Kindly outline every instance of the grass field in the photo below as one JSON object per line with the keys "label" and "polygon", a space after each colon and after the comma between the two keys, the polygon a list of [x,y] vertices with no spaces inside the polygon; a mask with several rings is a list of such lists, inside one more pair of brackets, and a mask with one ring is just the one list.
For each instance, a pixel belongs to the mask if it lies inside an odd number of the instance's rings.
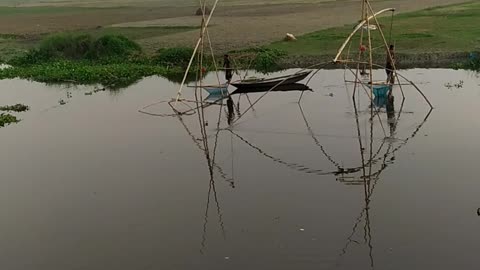
{"label": "grass field", "polygon": [[[121,5],[136,6],[198,6],[198,0],[1,0],[0,5],[7,6],[96,6],[94,7],[103,6],[117,6]],[[279,4],[297,4],[330,2],[332,0],[221,0],[219,4],[225,6],[252,5]],[[214,0],[210,0],[210,4],[214,2]]]}
{"label": "grass field", "polygon": [[[106,34],[122,34],[138,42],[148,54],[165,47],[192,47],[198,35],[199,16],[194,16],[198,2],[194,0],[54,0],[0,0],[0,59],[7,59],[32,47],[49,34],[63,32],[75,32],[86,33],[96,36]],[[339,0],[335,1],[315,0],[221,0],[220,5],[212,21],[210,32],[214,50],[220,54],[230,51],[253,47],[266,46],[283,50],[292,55],[333,55],[338,47],[350,32],[353,25],[342,25],[355,22],[359,15],[359,0]],[[440,8],[428,8],[434,6],[463,2],[463,0],[405,0],[393,2],[380,0],[371,2],[376,10],[393,6],[401,13],[395,17],[394,40],[398,50],[414,53],[419,52],[436,52],[469,51],[479,49],[477,19],[480,14],[479,2],[468,4],[458,4]],[[295,34],[300,39],[293,43],[280,42],[287,32]],[[382,24],[389,25],[389,18],[382,18]]]}
{"label": "grass field", "polygon": [[[402,14],[395,16],[394,21],[394,27],[392,33],[392,43],[396,44],[397,51],[408,53],[443,52],[461,52],[476,51],[480,50],[480,2],[472,2],[470,3],[433,8],[420,11]],[[341,27],[332,28],[315,32],[299,37],[296,42],[275,42],[268,47],[278,49],[286,52],[291,55],[334,55],[339,47],[352,30],[354,24]],[[388,39],[390,30],[391,17],[382,17],[380,21]],[[374,44],[381,45],[381,36],[376,32],[373,37]],[[357,49],[359,42],[357,36],[357,41],[353,41],[353,48]]]}

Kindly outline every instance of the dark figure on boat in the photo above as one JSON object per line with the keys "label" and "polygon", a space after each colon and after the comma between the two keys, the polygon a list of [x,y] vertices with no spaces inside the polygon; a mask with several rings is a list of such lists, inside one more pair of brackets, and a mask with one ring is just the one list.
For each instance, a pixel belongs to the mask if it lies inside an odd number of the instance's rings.
{"label": "dark figure on boat", "polygon": [[395,114],[394,103],[394,97],[392,93],[392,89],[391,89],[388,94],[386,108],[388,121],[390,129],[390,136],[392,136],[393,137],[395,132],[396,126]]}
{"label": "dark figure on boat", "polygon": [[232,125],[231,124],[233,121],[235,116],[235,112],[234,103],[233,99],[229,96],[226,103],[227,103],[227,108],[228,112],[227,121],[228,125]]}
{"label": "dark figure on boat", "polygon": [[387,83],[394,84],[395,82],[395,76],[394,72],[395,66],[395,56],[394,45],[390,45],[389,49],[387,53],[386,66],[387,79]]}
{"label": "dark figure on boat", "polygon": [[225,70],[225,79],[228,81],[226,82],[230,82],[233,76],[233,70],[231,66],[231,62],[228,54],[225,54],[224,57],[224,62],[223,66]]}

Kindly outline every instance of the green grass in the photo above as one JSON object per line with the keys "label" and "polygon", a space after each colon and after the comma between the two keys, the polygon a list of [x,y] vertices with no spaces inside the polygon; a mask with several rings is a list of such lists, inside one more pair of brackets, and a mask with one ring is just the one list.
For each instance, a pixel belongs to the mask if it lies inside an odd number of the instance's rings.
{"label": "green grass", "polygon": [[26,66],[40,64],[62,60],[87,60],[111,63],[113,59],[119,62],[128,62],[142,53],[141,47],[133,41],[121,35],[107,35],[95,38],[90,35],[59,34],[48,37],[40,42],[37,48],[30,49],[27,53],[21,56],[11,59],[8,63],[15,66]]}
{"label": "green grass", "polygon": [[97,37],[107,35],[122,35],[130,39],[135,40],[156,37],[164,36],[177,33],[199,29],[199,27],[185,26],[161,26],[157,27],[154,26],[150,27],[108,27],[86,30],[81,30],[74,33],[82,33],[92,35],[93,37]]}
{"label": "green grass", "polygon": [[0,16],[8,16],[31,15],[49,14],[70,13],[79,13],[97,9],[99,8],[92,8],[70,7],[53,7],[49,6],[39,7],[8,7],[0,6]]}
{"label": "green grass", "polygon": [[[397,52],[402,53],[455,52],[466,52],[480,50],[480,2],[462,4],[433,8],[420,11],[402,14],[395,16],[391,42],[396,44]],[[276,42],[270,45],[269,48],[279,49],[291,55],[334,55],[340,46],[353,29],[353,24],[319,31],[302,36],[295,42]],[[380,23],[383,27],[387,39],[389,39],[391,16],[380,17]],[[373,38],[373,47],[380,45],[382,40],[378,31],[374,31]],[[353,39],[351,51],[358,51],[359,38],[358,35]]]}

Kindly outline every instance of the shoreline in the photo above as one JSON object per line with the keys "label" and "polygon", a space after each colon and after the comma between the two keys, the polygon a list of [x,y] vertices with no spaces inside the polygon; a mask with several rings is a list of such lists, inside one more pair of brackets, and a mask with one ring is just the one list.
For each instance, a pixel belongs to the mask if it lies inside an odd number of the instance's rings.
{"label": "shoreline", "polygon": [[[406,53],[397,53],[398,69],[427,68],[445,68],[454,69],[460,65],[468,61],[471,53],[480,54],[477,50],[473,52],[442,52],[420,53],[404,54]],[[334,55],[287,55],[277,61],[278,66],[283,69],[296,68],[307,68],[316,64],[331,61],[334,57]],[[383,64],[383,61],[378,60],[384,58],[384,56],[376,56],[374,62]],[[327,69],[336,68],[341,64],[333,65],[326,67]]]}

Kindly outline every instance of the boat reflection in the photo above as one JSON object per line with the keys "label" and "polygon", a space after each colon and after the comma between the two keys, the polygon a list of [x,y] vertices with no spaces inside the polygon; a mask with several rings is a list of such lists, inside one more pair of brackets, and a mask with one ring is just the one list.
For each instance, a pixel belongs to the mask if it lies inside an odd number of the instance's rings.
{"label": "boat reflection", "polygon": [[312,89],[306,85],[305,84],[297,83],[293,83],[291,84],[283,84],[279,85],[272,89],[272,86],[261,87],[249,88],[240,88],[235,90],[231,95],[240,94],[253,93],[266,92],[271,90],[273,92],[277,92],[302,91],[312,91]]}

